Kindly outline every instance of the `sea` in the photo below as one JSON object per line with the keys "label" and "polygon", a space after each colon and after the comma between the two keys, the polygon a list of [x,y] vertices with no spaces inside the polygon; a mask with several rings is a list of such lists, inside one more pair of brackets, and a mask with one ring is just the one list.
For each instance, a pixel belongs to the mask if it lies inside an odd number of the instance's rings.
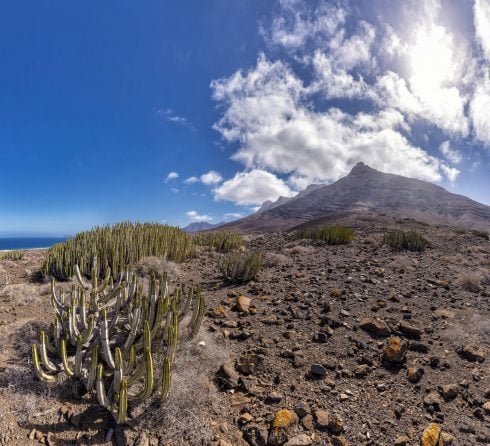
{"label": "sea", "polygon": [[35,249],[44,248],[48,248],[58,243],[63,242],[68,238],[66,237],[59,238],[47,237],[33,237],[31,238],[0,238],[0,251],[11,250]]}

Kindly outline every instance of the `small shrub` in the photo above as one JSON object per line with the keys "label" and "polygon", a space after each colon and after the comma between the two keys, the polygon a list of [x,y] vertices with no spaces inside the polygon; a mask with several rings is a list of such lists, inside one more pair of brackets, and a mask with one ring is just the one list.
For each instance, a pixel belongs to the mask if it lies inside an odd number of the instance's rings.
{"label": "small shrub", "polygon": [[290,258],[284,255],[284,254],[269,252],[264,257],[263,262],[263,266],[270,268],[273,267],[285,265],[289,263],[290,263]]}
{"label": "small shrub", "polygon": [[429,245],[428,240],[424,238],[421,234],[414,230],[407,231],[399,230],[394,230],[384,235],[383,239],[383,243],[386,244],[396,251],[408,250],[409,251],[424,251]]}
{"label": "small shrub", "polygon": [[296,233],[296,239],[303,239],[320,240],[325,242],[330,245],[348,244],[352,241],[354,234],[352,229],[342,226],[328,226],[324,225],[319,227],[299,229]]}
{"label": "small shrub", "polygon": [[231,231],[215,231],[209,232],[199,233],[193,236],[193,240],[196,245],[202,246],[211,247],[215,248],[218,252],[226,253],[239,248],[243,245],[243,240],[242,236],[238,234]]}
{"label": "small shrub", "polygon": [[2,253],[0,253],[0,260],[6,260],[15,261],[23,259],[25,252],[21,250],[15,250],[11,251],[7,251]]}
{"label": "small shrub", "polygon": [[490,237],[488,233],[483,231],[480,231],[474,230],[470,232],[477,237],[482,238],[486,240],[490,240]]}
{"label": "small shrub", "polygon": [[235,251],[222,256],[219,262],[219,268],[226,281],[232,283],[244,283],[254,279],[260,270],[262,261],[261,253],[256,251],[250,252],[245,252]]}
{"label": "small shrub", "polygon": [[466,274],[466,275],[461,276],[459,281],[462,287],[467,291],[476,293],[480,291],[481,289],[480,285],[481,281],[481,277],[475,274]]}

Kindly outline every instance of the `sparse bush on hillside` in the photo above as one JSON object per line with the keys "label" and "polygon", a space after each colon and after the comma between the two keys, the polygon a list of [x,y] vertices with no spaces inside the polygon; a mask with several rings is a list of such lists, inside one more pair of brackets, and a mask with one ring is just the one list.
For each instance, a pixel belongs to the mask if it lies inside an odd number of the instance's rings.
{"label": "sparse bush on hillside", "polygon": [[239,248],[243,245],[243,240],[242,236],[238,234],[231,231],[213,231],[211,232],[207,232],[195,234],[192,238],[195,243],[200,246],[213,247],[219,252],[226,253]]}
{"label": "sparse bush on hillside", "polygon": [[232,283],[245,283],[255,278],[261,268],[262,258],[261,253],[256,251],[250,252],[245,252],[236,251],[223,255],[220,259],[219,264],[219,268],[226,281]]}
{"label": "sparse bush on hillside", "polygon": [[295,237],[298,239],[303,239],[320,240],[325,242],[330,245],[348,244],[352,241],[354,234],[353,230],[350,228],[342,226],[329,226],[326,225],[322,226],[301,229],[297,231]]}
{"label": "sparse bush on hillside", "polygon": [[482,238],[486,240],[490,240],[490,237],[488,233],[483,231],[480,231],[474,230],[470,232],[474,235],[474,236]]}
{"label": "sparse bush on hillside", "polygon": [[106,269],[110,268],[114,277],[118,277],[120,273],[143,258],[150,256],[162,257],[168,260],[180,262],[194,254],[194,245],[190,236],[179,228],[159,224],[145,223],[131,223],[127,222],[111,226],[97,227],[89,231],[79,233],[74,237],[49,249],[47,257],[42,268],[44,274],[53,276],[60,280],[64,280],[74,275],[75,271],[75,265],[78,264],[83,275],[90,276],[92,260],[96,256],[99,267],[99,273],[102,277]]}
{"label": "sparse bush on hillside", "polygon": [[21,250],[15,250],[11,251],[7,251],[2,253],[0,253],[0,260],[6,260],[15,261],[23,259],[25,252]]}
{"label": "sparse bush on hillside", "polygon": [[475,293],[480,292],[481,288],[480,284],[482,279],[479,275],[475,274],[466,274],[462,276],[461,276],[459,280],[460,283],[463,288],[467,291],[473,292]]}
{"label": "sparse bush on hillside", "polygon": [[386,244],[396,251],[408,250],[411,251],[424,251],[429,245],[428,240],[424,238],[421,234],[414,230],[406,231],[396,229],[384,235],[383,239],[383,243]]}
{"label": "sparse bush on hillside", "polygon": [[150,277],[153,273],[157,278],[163,277],[165,272],[170,278],[175,279],[180,273],[179,265],[174,262],[166,260],[163,258],[152,256],[150,257],[146,257],[142,259],[136,264],[135,269],[136,273],[142,276],[149,275]]}

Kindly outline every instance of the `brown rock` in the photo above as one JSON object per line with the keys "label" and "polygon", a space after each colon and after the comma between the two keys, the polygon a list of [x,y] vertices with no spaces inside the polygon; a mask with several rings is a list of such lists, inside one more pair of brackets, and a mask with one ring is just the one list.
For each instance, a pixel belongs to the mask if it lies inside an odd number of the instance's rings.
{"label": "brown rock", "polygon": [[311,414],[307,414],[302,418],[301,423],[305,429],[309,431],[313,430],[314,426],[313,425],[313,417]]}
{"label": "brown rock", "polygon": [[490,401],[488,401],[484,403],[482,407],[486,414],[490,415]]}
{"label": "brown rock", "polygon": [[419,328],[413,325],[409,324],[405,322],[400,322],[399,327],[400,331],[407,337],[413,339],[420,339],[422,335],[423,331]]}
{"label": "brown rock", "polygon": [[333,436],[331,440],[333,446],[350,446],[350,444],[348,440],[343,436]]}
{"label": "brown rock", "polygon": [[313,442],[313,441],[309,435],[305,434],[301,434],[294,437],[288,440],[284,445],[285,446],[308,446],[314,443]]}
{"label": "brown rock", "polygon": [[387,361],[393,363],[400,363],[404,362],[406,356],[406,352],[408,347],[408,343],[398,337],[390,337],[385,343],[382,356],[383,361]]}
{"label": "brown rock", "polygon": [[319,429],[327,429],[329,426],[330,418],[330,414],[327,410],[317,409],[313,411],[314,420],[316,425]]}
{"label": "brown rock", "polygon": [[341,434],[344,428],[344,424],[343,420],[339,415],[335,414],[333,414],[330,418],[328,426],[328,429],[331,433],[336,435]]}
{"label": "brown rock", "polygon": [[441,432],[438,446],[451,446],[454,444],[455,440],[454,436],[450,434],[445,432]]}
{"label": "brown rock", "polygon": [[449,385],[445,385],[440,388],[443,398],[447,401],[454,400],[452,399],[456,398],[459,392],[459,388],[457,384],[447,384]]}
{"label": "brown rock", "polygon": [[220,387],[227,389],[232,389],[238,386],[239,382],[239,376],[234,369],[233,364],[224,363],[220,368],[217,375],[217,380]]}
{"label": "brown rock", "polygon": [[399,436],[395,439],[394,446],[408,446],[410,439],[405,435],[401,435],[403,436]]}
{"label": "brown rock", "polygon": [[413,366],[415,367],[409,367],[407,370],[407,378],[411,383],[415,383],[419,382],[422,377],[424,373],[424,369],[423,368],[418,366]]}
{"label": "brown rock", "polygon": [[293,433],[298,423],[299,419],[295,412],[287,409],[282,409],[275,413],[275,414],[271,424],[271,428],[269,434],[269,440],[268,444],[272,446],[278,446],[283,444],[287,441],[289,436]]}
{"label": "brown rock", "polygon": [[242,295],[237,298],[236,305],[236,307],[239,312],[244,312],[248,313],[250,307],[251,299],[245,296]]}
{"label": "brown rock", "polygon": [[467,360],[472,361],[483,362],[485,359],[485,351],[477,346],[475,345],[465,345],[462,350],[462,354]]}
{"label": "brown rock", "polygon": [[369,333],[375,336],[386,337],[390,335],[391,331],[388,326],[384,321],[372,318],[365,318],[359,323],[360,328]]}
{"label": "brown rock", "polygon": [[430,423],[428,427],[424,431],[421,438],[421,446],[438,446],[439,441],[441,433],[441,426],[436,423]]}

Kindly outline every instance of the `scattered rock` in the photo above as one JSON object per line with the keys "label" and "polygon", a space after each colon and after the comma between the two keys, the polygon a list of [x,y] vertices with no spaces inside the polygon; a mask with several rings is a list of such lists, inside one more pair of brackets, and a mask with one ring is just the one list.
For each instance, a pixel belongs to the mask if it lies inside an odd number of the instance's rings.
{"label": "scattered rock", "polygon": [[375,336],[382,337],[386,337],[390,335],[391,331],[388,326],[384,321],[372,318],[365,318],[361,320],[359,325],[361,329]]}
{"label": "scattered rock", "polygon": [[312,364],[310,368],[310,373],[313,377],[318,378],[325,378],[327,373],[327,372],[324,366],[320,364],[316,363],[314,364]]}
{"label": "scattered rock", "polygon": [[430,423],[423,433],[421,439],[421,446],[438,446],[441,432],[441,426],[436,423]]}
{"label": "scattered rock", "polygon": [[250,308],[251,299],[245,296],[242,295],[237,298],[236,305],[236,307],[239,312],[243,312],[248,313]]}
{"label": "scattered rock", "polygon": [[459,392],[459,388],[457,384],[447,384],[449,385],[444,385],[440,388],[443,398],[447,401],[454,400],[452,399],[456,398]]}
{"label": "scattered rock", "polygon": [[406,356],[406,352],[408,347],[408,343],[398,337],[390,337],[385,343],[383,350],[382,357],[383,361],[386,361],[392,363],[400,363],[404,362]]}
{"label": "scattered rock", "polygon": [[409,367],[407,370],[407,378],[411,383],[415,383],[419,382],[422,377],[424,373],[424,369],[423,368],[418,366],[413,366],[415,367]]}
{"label": "scattered rock", "polygon": [[233,365],[228,363],[224,363],[220,368],[217,375],[217,380],[218,384],[221,388],[228,389],[232,389],[238,387],[239,383],[239,376],[234,369]]}
{"label": "scattered rock", "polygon": [[312,441],[311,437],[306,434],[300,434],[288,440],[284,445],[285,446],[308,446],[313,444],[313,439]]}
{"label": "scattered rock", "polygon": [[313,415],[316,426],[320,429],[326,429],[329,427],[330,419],[330,414],[327,410],[317,409],[313,411]]}
{"label": "scattered rock", "polygon": [[483,362],[485,359],[485,354],[484,350],[475,345],[470,344],[463,347],[461,351],[462,354],[467,360],[475,362]]}
{"label": "scattered rock", "polygon": [[399,436],[395,439],[394,446],[408,446],[410,441],[409,437],[405,436],[407,435],[402,435],[400,436]]}

